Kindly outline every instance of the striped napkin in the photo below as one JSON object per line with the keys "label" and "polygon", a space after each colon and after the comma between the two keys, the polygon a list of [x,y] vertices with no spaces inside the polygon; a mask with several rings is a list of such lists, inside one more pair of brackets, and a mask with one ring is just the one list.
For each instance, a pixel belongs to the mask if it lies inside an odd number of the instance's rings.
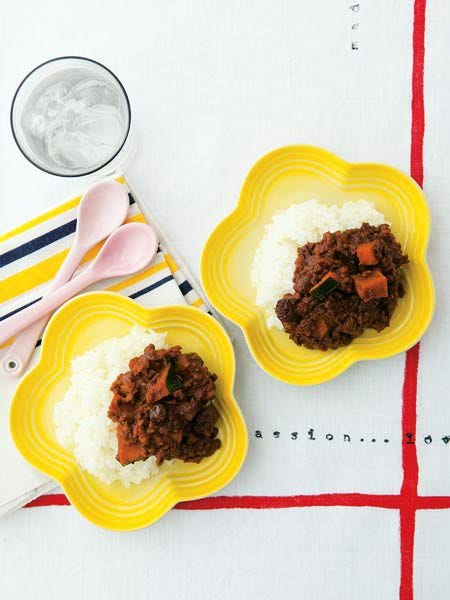
{"label": "striped napkin", "polygon": [[[0,321],[20,311],[39,300],[43,295],[48,284],[54,277],[74,240],[77,209],[81,195],[50,210],[0,237]],[[128,188],[130,205],[127,222],[149,222],[159,234],[160,245],[156,256],[146,269],[130,277],[106,280],[92,286],[85,291],[108,290],[123,294],[146,306],[170,304],[188,304],[210,313],[210,307],[203,298],[192,276],[171,245],[167,237],[152,217],[141,205],[123,176],[115,178]],[[55,482],[31,467],[18,453],[9,434],[8,416],[9,404],[18,381],[0,371],[0,436],[1,442],[0,463],[0,515],[13,510],[55,487]],[[86,255],[79,270],[83,269],[96,255],[100,248],[100,244]],[[40,352],[39,341],[30,366],[36,363]],[[0,350],[0,361],[5,351]]]}

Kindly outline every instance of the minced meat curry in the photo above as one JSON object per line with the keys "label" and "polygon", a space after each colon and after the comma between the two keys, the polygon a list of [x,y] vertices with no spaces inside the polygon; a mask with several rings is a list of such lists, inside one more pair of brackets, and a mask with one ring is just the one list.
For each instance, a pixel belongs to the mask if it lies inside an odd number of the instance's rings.
{"label": "minced meat curry", "polygon": [[294,293],[284,295],[276,305],[276,314],[294,342],[307,348],[325,350],[347,345],[356,337],[362,334],[365,328],[371,328],[379,332],[389,325],[399,297],[405,295],[401,279],[401,267],[409,261],[386,223],[377,227],[364,223],[360,228],[324,234],[320,242],[306,244],[298,248],[293,279]]}
{"label": "minced meat curry", "polygon": [[158,465],[165,460],[178,459],[187,462],[199,462],[205,457],[212,455],[221,445],[216,424],[218,413],[212,402],[216,394],[216,375],[211,373],[196,353],[184,354],[179,346],[156,350],[154,345],[150,344],[141,356],[132,359],[129,364],[130,371],[119,375],[111,387],[113,397],[107,414],[117,425],[118,451],[116,458],[123,466],[155,455]]}

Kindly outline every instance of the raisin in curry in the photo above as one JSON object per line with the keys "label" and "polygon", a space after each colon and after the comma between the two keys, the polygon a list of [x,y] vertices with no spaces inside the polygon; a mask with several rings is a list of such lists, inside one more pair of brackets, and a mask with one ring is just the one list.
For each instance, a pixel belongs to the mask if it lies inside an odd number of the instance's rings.
{"label": "raisin in curry", "polygon": [[307,348],[325,350],[347,345],[368,327],[379,332],[389,325],[399,297],[405,295],[401,279],[401,267],[409,261],[386,223],[377,227],[364,223],[360,228],[324,234],[320,242],[306,244],[298,248],[293,279],[294,293],[286,294],[276,304],[276,314],[294,342]]}
{"label": "raisin in curry", "polygon": [[218,413],[212,402],[215,398],[217,376],[211,373],[196,353],[184,354],[179,346],[156,350],[154,345],[150,344],[141,356],[133,358],[129,364],[130,371],[119,375],[111,387],[113,397],[107,414],[117,426],[118,452],[116,458],[123,466],[155,455],[158,464],[162,464],[164,460],[179,459],[186,462],[199,462],[205,457],[212,455],[221,445],[216,424]]}

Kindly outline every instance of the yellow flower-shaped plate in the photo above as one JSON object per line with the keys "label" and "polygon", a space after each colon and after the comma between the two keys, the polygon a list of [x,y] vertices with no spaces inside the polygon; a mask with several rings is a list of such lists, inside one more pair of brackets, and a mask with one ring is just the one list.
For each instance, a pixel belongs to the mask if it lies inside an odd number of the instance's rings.
{"label": "yellow flower-shaped plate", "polygon": [[[203,251],[201,269],[203,285],[210,300],[221,313],[241,327],[253,356],[259,365],[272,376],[290,384],[303,385],[319,384],[335,377],[350,367],[355,361],[386,358],[408,349],[422,336],[429,324],[434,310],[434,291],[432,279],[426,261],[426,252],[430,228],[430,216],[422,190],[412,179],[394,168],[379,164],[351,164],[332,154],[317,147],[300,145],[281,148],[271,152],[257,162],[245,180],[236,209],[218,225],[209,238]],[[251,284],[250,273],[254,254],[263,236],[265,226],[276,212],[312,198],[327,204],[341,204],[363,198],[372,201],[392,225],[393,232],[411,261],[405,268],[406,284],[406,295],[399,303],[389,327],[380,333],[368,330],[349,346],[323,353],[295,345],[284,332],[266,326],[264,313],[255,303],[256,294]],[[276,269],[278,265],[272,264],[268,269]]]}
{"label": "yellow flower-shaped plate", "polygon": [[[93,292],[78,297],[64,305],[52,318],[44,336],[40,361],[20,383],[13,399],[10,414],[10,425],[13,438],[20,452],[34,466],[59,482],[73,505],[82,515],[95,524],[112,530],[132,530],[147,526],[157,520],[179,501],[191,500],[211,494],[227,484],[238,472],[244,460],[247,446],[247,433],[243,418],[233,394],[235,363],[232,346],[223,328],[211,317],[198,309],[186,306],[169,306],[154,308],[145,308],[122,296],[108,292]],[[55,436],[52,414],[55,404],[61,400],[69,384],[71,359],[107,338],[126,335],[135,323],[166,333],[168,345],[182,345],[184,352],[197,352],[204,360],[209,369],[218,375],[216,405],[220,415],[218,425],[222,448],[196,465],[174,460],[173,465],[163,466],[157,476],[126,489],[119,481],[108,486],[80,468],[73,456],[59,445]]]}

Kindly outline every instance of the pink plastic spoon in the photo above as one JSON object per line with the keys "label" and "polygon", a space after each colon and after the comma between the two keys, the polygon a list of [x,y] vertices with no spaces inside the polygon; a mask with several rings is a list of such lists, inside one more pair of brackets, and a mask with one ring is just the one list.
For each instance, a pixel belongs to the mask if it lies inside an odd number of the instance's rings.
{"label": "pink plastic spoon", "polygon": [[6,342],[9,338],[48,314],[81,291],[94,283],[103,279],[124,276],[141,270],[151,261],[157,252],[158,240],[154,230],[148,225],[141,223],[128,223],[115,230],[107,240],[94,261],[80,274],[58,289],[50,293],[43,299],[0,323],[0,344]]}
{"label": "pink plastic spoon", "polygon": [[[69,281],[87,251],[105,238],[123,223],[128,213],[129,205],[128,193],[123,185],[114,180],[106,180],[93,185],[83,196],[78,207],[77,224],[74,242],[69,252],[49,288],[47,293],[54,291]],[[19,335],[7,351],[2,363],[3,370],[11,375],[18,376],[22,374],[25,369],[34,350],[40,335],[48,321],[48,317],[44,317]]]}

